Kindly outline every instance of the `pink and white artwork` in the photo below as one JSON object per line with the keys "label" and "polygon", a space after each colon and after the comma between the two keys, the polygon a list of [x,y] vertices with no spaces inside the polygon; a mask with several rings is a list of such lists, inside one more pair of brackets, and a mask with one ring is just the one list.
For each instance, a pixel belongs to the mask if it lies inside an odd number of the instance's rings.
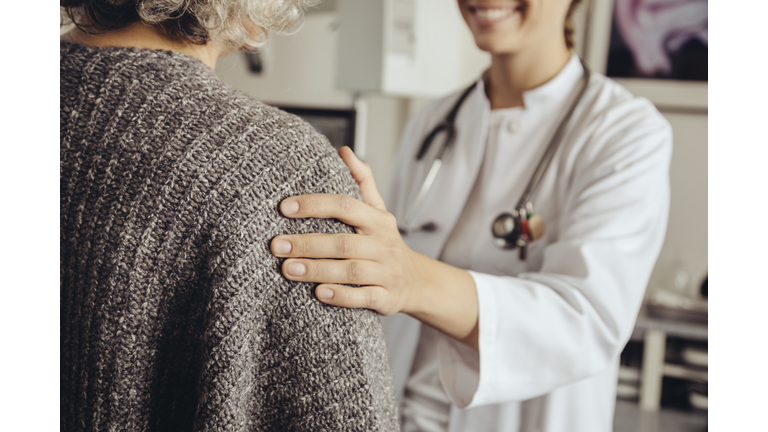
{"label": "pink and white artwork", "polygon": [[693,80],[707,80],[708,12],[707,0],[615,0],[613,21],[607,71],[607,75],[619,77],[636,77]]}

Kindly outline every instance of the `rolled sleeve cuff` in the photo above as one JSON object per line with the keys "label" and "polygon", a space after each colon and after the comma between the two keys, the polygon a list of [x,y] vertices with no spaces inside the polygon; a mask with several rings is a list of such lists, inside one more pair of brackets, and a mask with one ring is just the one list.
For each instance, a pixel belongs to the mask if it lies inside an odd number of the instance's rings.
{"label": "rolled sleeve cuff", "polygon": [[441,333],[438,343],[438,358],[440,379],[447,394],[455,406],[459,408],[470,408],[488,403],[486,394],[491,390],[493,372],[487,368],[493,363],[482,360],[495,358],[495,341],[497,337],[498,325],[495,294],[492,288],[494,281],[494,276],[469,271],[475,282],[477,290],[479,310],[479,333],[478,340],[479,352]]}

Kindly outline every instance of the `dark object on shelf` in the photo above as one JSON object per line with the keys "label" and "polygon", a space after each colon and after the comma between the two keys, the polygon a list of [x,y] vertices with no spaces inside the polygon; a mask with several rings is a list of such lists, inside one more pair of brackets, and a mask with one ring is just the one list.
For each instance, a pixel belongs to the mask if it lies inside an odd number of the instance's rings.
{"label": "dark object on shelf", "polygon": [[668,408],[674,408],[689,411],[687,410],[698,409],[704,410],[708,409],[707,404],[708,386],[707,384],[669,377],[665,377],[663,381],[663,388],[661,402],[661,406]]}
{"label": "dark object on shelf", "polygon": [[669,377],[664,377],[662,386],[661,407],[674,408],[685,410],[691,409],[691,407],[688,396],[689,388],[687,380]]}
{"label": "dark object on shelf", "polygon": [[704,280],[701,285],[701,293],[703,297],[707,297],[708,295],[708,275]]}
{"label": "dark object on shelf", "polygon": [[247,61],[249,70],[252,73],[257,74],[261,74],[263,70],[263,65],[260,54],[256,51],[245,51],[244,55]]}
{"label": "dark object on shelf", "polygon": [[297,107],[277,106],[281,109],[300,117],[312,125],[317,131],[326,136],[334,148],[339,149],[344,146],[347,146],[354,151],[355,117],[356,112],[352,109],[346,110],[325,109],[303,108]]}

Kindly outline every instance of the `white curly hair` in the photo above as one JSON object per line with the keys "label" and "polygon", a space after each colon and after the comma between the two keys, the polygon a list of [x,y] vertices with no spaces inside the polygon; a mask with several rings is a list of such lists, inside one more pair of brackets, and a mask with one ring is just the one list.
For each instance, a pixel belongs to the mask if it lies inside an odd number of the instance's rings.
{"label": "white curly hair", "polygon": [[[159,25],[171,31],[174,36],[199,44],[211,41],[229,47],[255,48],[265,44],[269,33],[292,33],[300,28],[307,8],[317,5],[321,0],[62,0],[61,5],[63,10],[62,25],[73,23],[89,33],[99,32],[120,28],[133,22],[139,21],[152,25]],[[254,26],[261,28],[264,32],[258,32]]]}

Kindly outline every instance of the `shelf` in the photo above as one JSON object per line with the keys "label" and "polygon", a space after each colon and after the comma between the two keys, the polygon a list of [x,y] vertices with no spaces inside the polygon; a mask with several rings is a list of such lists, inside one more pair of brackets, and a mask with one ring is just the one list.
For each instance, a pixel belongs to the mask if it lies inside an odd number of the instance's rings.
{"label": "shelf", "polygon": [[695,369],[681,365],[665,363],[663,369],[663,375],[666,376],[676,378],[692,380],[708,381],[708,372],[699,369]]}
{"label": "shelf", "polygon": [[678,338],[699,341],[707,341],[708,333],[708,328],[706,324],[687,322],[651,317],[641,314],[638,318],[632,339],[637,340],[642,340],[644,345],[641,374],[640,397],[640,407],[645,411],[655,412],[659,410],[662,386],[663,376],[708,382],[708,372],[702,368],[665,363],[666,340],[668,336]]}
{"label": "shelf", "polygon": [[708,337],[708,324],[674,320],[653,317],[643,314],[638,317],[631,339],[637,341],[642,341],[646,332],[652,330],[662,331],[668,336],[698,341],[707,341]]}

